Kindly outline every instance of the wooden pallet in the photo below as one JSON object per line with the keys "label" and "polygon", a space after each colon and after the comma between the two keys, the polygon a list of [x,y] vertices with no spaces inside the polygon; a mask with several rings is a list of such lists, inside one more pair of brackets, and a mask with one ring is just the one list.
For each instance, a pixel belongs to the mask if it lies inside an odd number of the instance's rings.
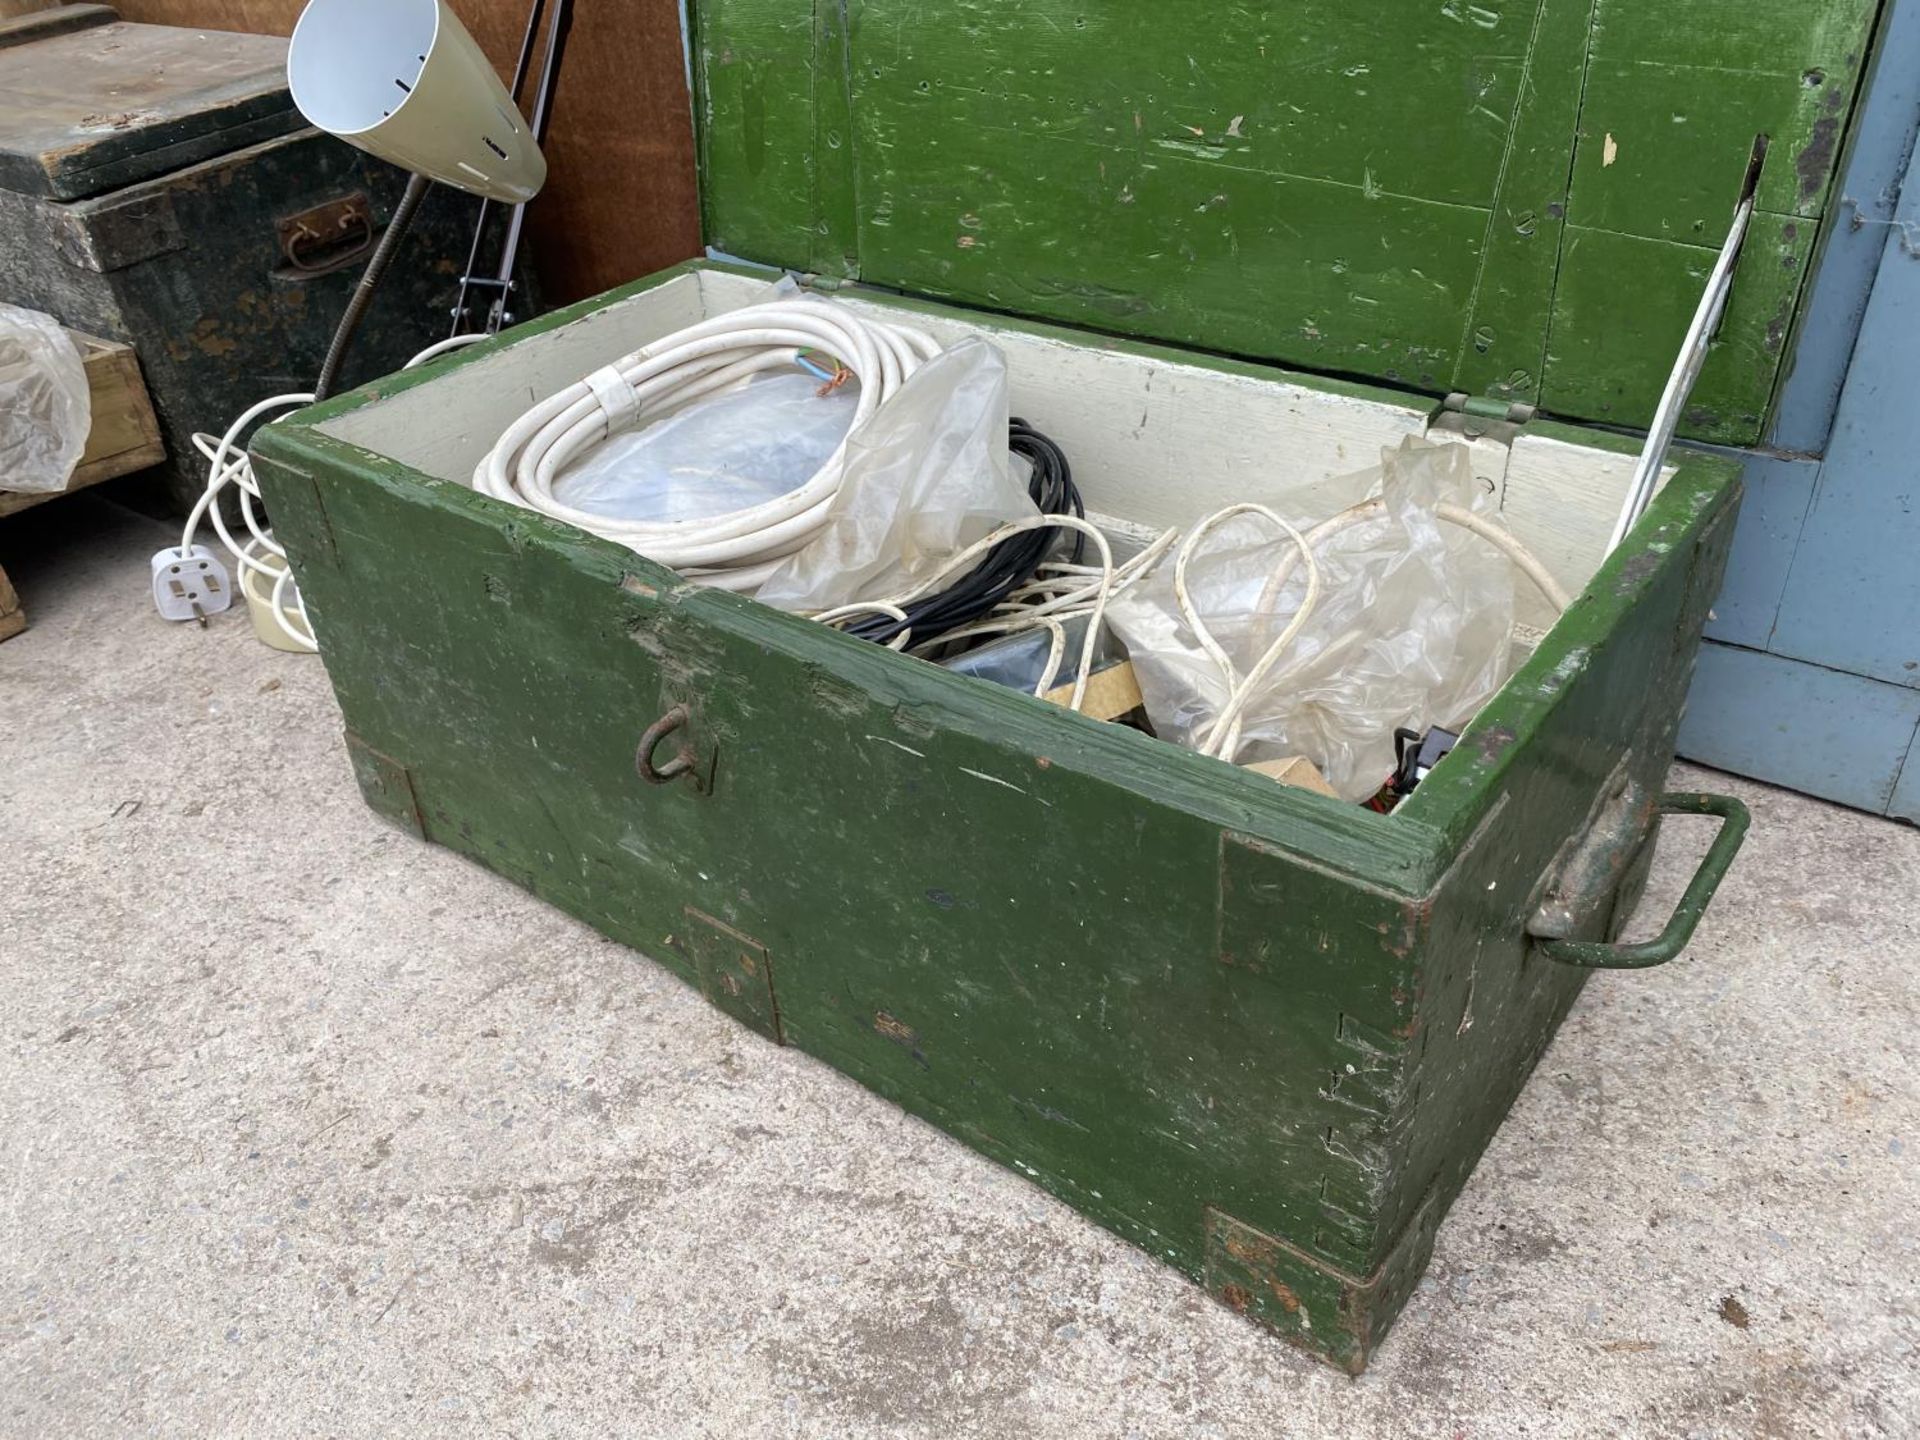
{"label": "wooden pallet", "polygon": [[[82,354],[89,383],[92,419],[87,446],[64,491],[24,493],[0,491],[0,517],[8,516],[88,487],[161,462],[166,457],[157,422],[133,347],[69,330],[69,334]],[[0,568],[0,642],[20,632],[26,624],[17,593]]]}

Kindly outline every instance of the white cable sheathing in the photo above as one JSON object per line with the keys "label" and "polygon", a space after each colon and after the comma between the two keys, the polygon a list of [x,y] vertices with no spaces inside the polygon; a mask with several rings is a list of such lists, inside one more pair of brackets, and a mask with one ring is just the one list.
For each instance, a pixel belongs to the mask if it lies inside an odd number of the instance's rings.
{"label": "white cable sheathing", "polygon": [[[1229,686],[1229,698],[1201,743],[1202,753],[1232,761],[1239,749],[1246,708],[1311,617],[1319,604],[1323,580],[1314,553],[1340,532],[1387,515],[1386,500],[1375,496],[1335,515],[1303,534],[1269,508],[1254,504],[1237,505],[1212,514],[1190,532],[1177,558],[1174,589],[1180,613]],[[1285,531],[1292,545],[1270,575],[1255,606],[1255,614],[1269,614],[1299,562],[1307,565],[1307,592],[1288,624],[1243,679],[1200,616],[1187,587],[1187,568],[1200,543],[1222,523],[1241,514],[1258,514]],[[1437,517],[1494,545],[1538,588],[1558,614],[1566,612],[1573,600],[1546,567],[1512,534],[1494,522],[1463,507],[1443,502],[1435,507]]]}
{"label": "white cable sheathing", "polygon": [[[240,569],[254,571],[272,580],[271,606],[275,623],[301,650],[318,651],[304,606],[296,590],[288,603],[292,572],[283,547],[277,543],[253,507],[260,494],[241,435],[273,410],[299,408],[314,402],[312,393],[298,392],[269,397],[246,410],[217,438],[203,431],[192,434],[192,444],[209,462],[208,480],[201,496],[185,521],[180,548],[183,553],[192,550],[200,525],[208,519]],[[403,368],[410,369],[493,337],[486,334],[463,334],[437,342],[411,358]],[[229,531],[216,501],[229,484],[240,491],[240,508],[250,536],[242,542]],[[275,564],[262,556],[272,556],[281,563]]]}
{"label": "white cable sheathing", "polygon": [[[1572,598],[1546,567],[1510,531],[1483,516],[1457,505],[1443,502],[1434,507],[1437,518],[1476,535],[1498,548],[1545,597],[1556,613],[1562,614],[1572,605]],[[1344,530],[1387,515],[1386,500],[1376,496],[1340,512],[1306,532],[1306,547],[1315,551]],[[1264,588],[1257,605],[1258,613],[1269,609],[1294,570],[1297,552],[1291,550],[1277,567]]]}
{"label": "white cable sheathing", "polygon": [[[318,650],[302,606],[295,605],[296,622],[287,615],[286,586],[291,573],[284,551],[254,511],[253,501],[260,496],[246,450],[239,445],[238,438],[253,423],[274,409],[296,408],[313,402],[311,393],[292,393],[268,398],[247,409],[217,441],[202,431],[192,435],[192,444],[209,462],[209,483],[184,524],[181,552],[190,551],[202,519],[210,519],[221,541],[242,571],[253,570],[272,581],[272,607],[275,624],[300,648],[309,652]],[[237,540],[229,531],[216,500],[229,483],[240,490],[240,509],[250,534],[245,542]],[[261,556],[270,554],[281,562],[276,566]]]}
{"label": "white cable sheathing", "polygon": [[[1229,686],[1229,699],[1209,731],[1201,753],[1231,761],[1238,749],[1244,709],[1249,699],[1291,645],[1318,605],[1323,580],[1309,540],[1275,511],[1263,505],[1249,503],[1228,507],[1211,515],[1190,533],[1177,555],[1173,589],[1182,616]],[[1289,572],[1293,553],[1299,555],[1307,566],[1306,593],[1289,623],[1243,679],[1194,606],[1188,583],[1189,566],[1199,546],[1214,530],[1230,519],[1249,514],[1260,516],[1283,531],[1296,549],[1289,556]],[[1264,593],[1259,608],[1263,612],[1273,603]],[[1268,589],[1277,594],[1279,585],[1269,581]]]}
{"label": "white cable sheathing", "polygon": [[621,429],[648,422],[762,372],[796,367],[807,353],[831,358],[859,387],[850,436],[923,364],[941,351],[937,343],[917,329],[868,320],[826,302],[796,300],[767,303],[716,317],[641,348],[529,409],[510,426],[474,472],[474,488],[496,499],[516,503],[601,536],[715,588],[744,592],[756,588],[781,561],[816,536],[841,485],[848,446],[845,441],[807,483],[771,501],[720,516],[693,520],[637,522],[570,507],[554,495],[554,482],[574,460]]}

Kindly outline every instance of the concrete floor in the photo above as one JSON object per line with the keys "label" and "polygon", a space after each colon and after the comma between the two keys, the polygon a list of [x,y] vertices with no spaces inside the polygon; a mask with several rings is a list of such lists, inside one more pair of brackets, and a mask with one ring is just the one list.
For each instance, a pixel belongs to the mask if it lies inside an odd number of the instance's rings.
{"label": "concrete floor", "polygon": [[[0,648],[0,1160],[0,1431],[8,1435],[475,1435],[1201,1437],[1887,1436],[1920,1434],[1915,960],[1920,958],[1920,833],[1778,791],[1684,770],[1755,805],[1754,836],[1686,959],[1666,969],[1594,981],[1441,1232],[1432,1269],[1369,1374],[1354,1382],[1300,1357],[1034,1188],[807,1059],[735,1028],[670,976],[467,863],[387,829],[358,801],[320,664],[265,651],[235,615],[206,631],[165,625],[148,610],[146,557],[168,539],[160,527],[81,496],[0,527],[0,554],[26,598],[34,628]],[[1670,900],[1701,839],[1677,830],[1644,913]]]}

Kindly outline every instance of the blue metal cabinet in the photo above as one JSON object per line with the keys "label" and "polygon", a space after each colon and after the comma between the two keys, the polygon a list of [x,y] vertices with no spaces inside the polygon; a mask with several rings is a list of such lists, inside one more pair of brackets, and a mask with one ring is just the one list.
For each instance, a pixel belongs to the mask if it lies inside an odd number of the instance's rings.
{"label": "blue metal cabinet", "polygon": [[1920,683],[1920,532],[1920,462],[1920,250],[1912,236],[1920,231],[1920,182],[1917,177],[1903,199],[1862,329],[1832,437],[1790,569],[1771,641],[1774,651],[1907,687]]}

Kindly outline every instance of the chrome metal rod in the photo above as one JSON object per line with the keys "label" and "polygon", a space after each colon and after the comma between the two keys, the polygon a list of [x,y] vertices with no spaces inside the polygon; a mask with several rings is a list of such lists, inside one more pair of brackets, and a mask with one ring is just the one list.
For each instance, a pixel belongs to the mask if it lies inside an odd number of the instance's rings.
{"label": "chrome metal rod", "polygon": [[1660,401],[1605,553],[1613,553],[1644,514],[1652,499],[1686,405],[1697,382],[1726,309],[1738,260],[1750,229],[1760,172],[1768,147],[1768,136],[1756,136],[1733,221]]}

